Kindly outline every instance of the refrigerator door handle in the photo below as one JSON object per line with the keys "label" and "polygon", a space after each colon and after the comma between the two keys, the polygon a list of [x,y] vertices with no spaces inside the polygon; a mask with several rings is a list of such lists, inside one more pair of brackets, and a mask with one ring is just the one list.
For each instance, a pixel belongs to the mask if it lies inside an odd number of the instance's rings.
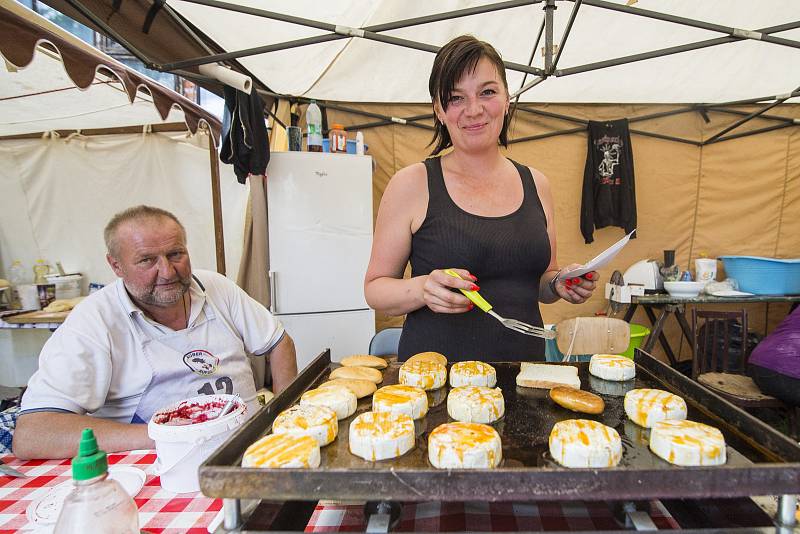
{"label": "refrigerator door handle", "polygon": [[272,314],[277,314],[277,298],[276,281],[277,275],[276,271],[269,271],[268,273],[269,291],[270,305],[269,309]]}

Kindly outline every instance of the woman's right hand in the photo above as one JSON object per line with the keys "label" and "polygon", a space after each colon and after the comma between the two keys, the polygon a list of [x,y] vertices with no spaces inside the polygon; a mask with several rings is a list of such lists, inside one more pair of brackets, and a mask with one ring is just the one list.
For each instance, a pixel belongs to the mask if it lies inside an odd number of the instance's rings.
{"label": "woman's right hand", "polygon": [[461,279],[446,274],[443,269],[436,269],[427,276],[422,289],[422,297],[425,304],[433,311],[437,313],[463,313],[472,310],[475,305],[459,291],[453,291],[460,289],[478,291],[477,278],[464,269],[453,268],[452,270],[458,273]]}

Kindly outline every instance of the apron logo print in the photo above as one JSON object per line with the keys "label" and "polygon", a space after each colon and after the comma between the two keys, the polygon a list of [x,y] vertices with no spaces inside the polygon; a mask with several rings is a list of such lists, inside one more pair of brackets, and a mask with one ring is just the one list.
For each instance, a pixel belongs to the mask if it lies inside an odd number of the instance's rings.
{"label": "apron logo print", "polygon": [[219,358],[206,351],[197,349],[184,354],[183,361],[191,371],[201,376],[208,376],[215,373],[219,364]]}

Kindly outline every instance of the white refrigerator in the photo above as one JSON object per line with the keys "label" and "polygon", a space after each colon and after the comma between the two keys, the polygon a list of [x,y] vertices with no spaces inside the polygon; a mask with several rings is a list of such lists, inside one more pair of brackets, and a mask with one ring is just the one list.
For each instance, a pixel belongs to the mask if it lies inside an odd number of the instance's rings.
{"label": "white refrigerator", "polygon": [[350,354],[365,354],[375,330],[374,311],[369,308],[364,298],[363,283],[371,249],[373,227],[372,204],[372,157],[357,155],[299,152],[272,153],[267,172],[271,312],[278,316],[296,344],[298,369],[302,369],[326,348],[331,348],[331,357],[335,362]]}

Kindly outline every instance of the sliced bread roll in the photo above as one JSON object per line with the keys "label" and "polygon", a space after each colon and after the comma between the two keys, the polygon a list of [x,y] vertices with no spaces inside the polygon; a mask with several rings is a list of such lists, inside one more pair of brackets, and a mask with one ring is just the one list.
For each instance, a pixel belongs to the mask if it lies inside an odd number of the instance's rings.
{"label": "sliced bread roll", "polygon": [[348,388],[344,386],[332,385],[327,387],[310,390],[301,395],[300,406],[324,406],[333,410],[336,414],[339,420],[349,417],[355,412],[357,405],[357,399],[355,394]]}
{"label": "sliced bread roll", "polygon": [[382,412],[401,413],[407,415],[415,420],[424,417],[428,411],[428,398],[426,392],[422,389],[417,387],[399,384],[382,387],[373,394],[372,410],[375,412]]}
{"label": "sliced bread roll", "polygon": [[431,464],[438,469],[460,468],[495,468],[502,459],[502,449],[501,438],[495,429],[488,425],[475,423],[454,422],[441,425],[437,427],[429,434],[428,445],[428,457]]}
{"label": "sliced bread roll", "polygon": [[280,413],[275,419],[272,426],[273,434],[288,434],[294,436],[309,436],[315,439],[321,447],[331,443],[336,437],[338,433],[338,424],[337,415],[335,411],[325,406],[313,405],[295,405]]}
{"label": "sliced bread roll", "polygon": [[567,386],[579,389],[581,384],[578,375],[578,368],[574,366],[566,364],[542,364],[538,363],[522,362],[520,372],[516,378],[516,384],[521,387],[539,388],[548,389],[561,385]]}
{"label": "sliced bread roll", "polygon": [[632,390],[625,394],[624,401],[624,407],[626,414],[634,423],[647,428],[651,428],[657,423],[664,420],[682,420],[687,418],[687,406],[683,398],[663,390],[644,388]]}
{"label": "sliced bread roll", "polygon": [[399,383],[417,387],[427,390],[433,390],[441,388],[445,385],[447,377],[447,370],[445,366],[437,363],[421,360],[413,362],[406,361],[399,369]]}
{"label": "sliced bread roll", "polygon": [[242,462],[242,467],[281,468],[314,468],[319,467],[321,458],[319,444],[315,439],[309,436],[295,436],[288,434],[270,434],[250,445],[245,451]]}
{"label": "sliced bread roll", "polygon": [[377,386],[373,381],[362,379],[355,379],[335,378],[320,385],[319,387],[326,387],[332,385],[340,385],[349,388],[356,396],[359,399],[363,398],[372,394],[376,391]]}
{"label": "sliced bread roll", "polygon": [[636,373],[634,361],[621,355],[600,354],[596,354],[591,357],[589,368],[589,374],[605,380],[614,381],[625,381],[634,378]]}
{"label": "sliced bread roll", "polygon": [[333,370],[330,374],[330,378],[335,379],[335,378],[356,379],[369,380],[376,384],[383,382],[383,375],[381,371],[373,368],[358,366],[351,366],[349,367],[340,367]]}
{"label": "sliced bread roll", "polygon": [[485,423],[492,423],[504,415],[504,399],[500,389],[481,386],[464,386],[453,388],[448,395],[447,404],[448,413],[451,418],[462,422]]}
{"label": "sliced bread roll", "polygon": [[496,383],[496,372],[493,366],[486,363],[478,361],[464,361],[455,363],[451,367],[449,377],[449,382],[451,387],[470,386],[478,386],[493,387]]}
{"label": "sliced bread roll", "polygon": [[700,423],[686,420],[665,420],[657,423],[651,428],[649,445],[651,450],[658,456],[672,464],[683,466],[723,465],[726,461],[726,449],[724,436],[717,428]]}
{"label": "sliced bread roll", "polygon": [[355,418],[351,423],[349,429],[349,447],[351,453],[369,461],[375,461],[398,457],[412,449],[415,443],[415,432],[413,420],[408,415],[388,412],[364,412]]}
{"label": "sliced bread roll", "polygon": [[615,429],[592,420],[575,419],[557,422],[554,426],[549,437],[549,451],[553,459],[563,466],[573,468],[606,467],[616,466],[622,458],[622,445],[620,436]]}
{"label": "sliced bread roll", "polygon": [[420,361],[427,361],[440,364],[446,366],[448,362],[447,358],[443,355],[437,352],[423,352],[414,355],[409,358],[405,363]]}
{"label": "sliced bread roll", "polygon": [[340,362],[342,366],[348,367],[357,366],[379,369],[385,369],[388,365],[385,359],[377,356],[369,355],[353,355],[343,358]]}

